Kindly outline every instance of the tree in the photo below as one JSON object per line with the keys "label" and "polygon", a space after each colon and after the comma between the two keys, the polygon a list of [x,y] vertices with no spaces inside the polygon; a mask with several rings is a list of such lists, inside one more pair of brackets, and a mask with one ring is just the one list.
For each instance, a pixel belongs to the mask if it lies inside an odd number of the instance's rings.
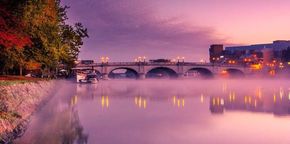
{"label": "tree", "polygon": [[13,69],[18,69],[20,74],[22,74],[22,69],[24,68],[32,62],[39,66],[44,70],[55,70],[59,63],[62,63],[72,67],[74,63],[73,62],[77,59],[80,49],[83,44],[83,38],[88,37],[87,30],[80,22],[72,26],[65,23],[68,18],[66,14],[67,6],[60,6],[60,0],[47,0],[43,1],[39,0],[2,0],[0,3],[1,7],[0,8],[0,51],[1,49],[0,58],[0,70],[5,71]]}
{"label": "tree", "polygon": [[23,32],[23,25],[22,21],[17,19],[13,14],[13,11],[12,11],[8,9],[10,5],[9,3],[5,3],[5,1],[2,1],[0,7],[0,42],[0,69],[2,73],[8,69],[10,69],[16,66],[19,66],[21,76],[22,74],[22,67],[24,62],[23,59],[24,59],[23,52],[23,47],[31,44],[31,41],[28,35]]}

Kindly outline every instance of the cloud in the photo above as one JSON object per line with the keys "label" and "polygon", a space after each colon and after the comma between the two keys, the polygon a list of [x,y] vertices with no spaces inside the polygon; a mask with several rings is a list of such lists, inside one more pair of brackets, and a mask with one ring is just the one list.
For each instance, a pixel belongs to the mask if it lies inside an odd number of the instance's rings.
{"label": "cloud", "polygon": [[198,59],[208,55],[208,48],[211,43],[221,42],[222,40],[214,37],[215,33],[214,29],[206,27],[199,27],[184,23],[181,18],[175,17],[162,17],[158,14],[157,9],[150,0],[145,1],[141,0],[84,0],[80,1],[76,0],[65,0],[64,3],[70,6],[69,16],[72,20],[70,21],[76,20],[81,22],[88,28],[90,37],[86,41],[81,53],[81,57],[86,58],[95,58],[104,55],[109,55],[112,59],[117,61],[124,60],[130,60],[134,57],[140,55],[146,55],[147,57],[156,58],[160,57],[165,58],[170,58],[175,57],[178,55],[184,55],[188,59],[193,60],[198,57]]}

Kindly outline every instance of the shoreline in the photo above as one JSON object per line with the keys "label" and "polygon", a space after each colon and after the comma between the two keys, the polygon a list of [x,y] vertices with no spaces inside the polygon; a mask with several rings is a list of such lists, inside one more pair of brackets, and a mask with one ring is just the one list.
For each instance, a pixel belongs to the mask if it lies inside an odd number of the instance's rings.
{"label": "shoreline", "polygon": [[22,136],[25,132],[30,122],[31,116],[36,112],[40,110],[50,99],[54,95],[56,86],[55,85],[55,81],[51,80],[43,80],[41,81],[30,81],[22,83],[17,83],[9,85],[0,85],[0,92],[1,90],[0,97],[1,102],[0,105],[0,119],[1,123],[0,134],[0,143],[10,143],[14,140]]}

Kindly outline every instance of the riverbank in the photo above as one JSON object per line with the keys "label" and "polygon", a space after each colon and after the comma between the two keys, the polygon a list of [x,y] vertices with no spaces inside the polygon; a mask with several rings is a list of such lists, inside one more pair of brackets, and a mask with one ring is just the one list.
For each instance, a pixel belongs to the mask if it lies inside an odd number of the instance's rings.
{"label": "riverbank", "polygon": [[14,139],[22,135],[24,132],[31,116],[49,97],[51,93],[54,86],[54,81],[41,80],[35,81],[37,80],[23,80],[17,81],[5,80],[1,81],[0,90],[0,143],[9,143]]}

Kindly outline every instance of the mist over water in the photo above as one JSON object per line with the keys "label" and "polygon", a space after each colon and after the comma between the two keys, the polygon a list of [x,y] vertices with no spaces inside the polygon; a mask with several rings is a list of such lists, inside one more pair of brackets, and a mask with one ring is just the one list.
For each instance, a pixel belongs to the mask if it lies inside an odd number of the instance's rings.
{"label": "mist over water", "polygon": [[246,144],[252,143],[275,144],[273,143],[285,144],[290,142],[290,127],[289,123],[290,117],[290,82],[287,80],[261,80],[231,79],[191,80],[118,80],[102,81],[97,84],[78,84],[68,81],[63,81],[59,82],[60,88],[54,97],[40,112],[35,115],[29,128],[23,138],[19,139],[20,143],[34,143],[38,142],[49,143],[77,142],[82,143],[88,142],[92,144],[96,143],[109,144],[174,144],[178,143],[183,144],[189,144],[193,143],[204,144],[212,143],[223,144]]}

